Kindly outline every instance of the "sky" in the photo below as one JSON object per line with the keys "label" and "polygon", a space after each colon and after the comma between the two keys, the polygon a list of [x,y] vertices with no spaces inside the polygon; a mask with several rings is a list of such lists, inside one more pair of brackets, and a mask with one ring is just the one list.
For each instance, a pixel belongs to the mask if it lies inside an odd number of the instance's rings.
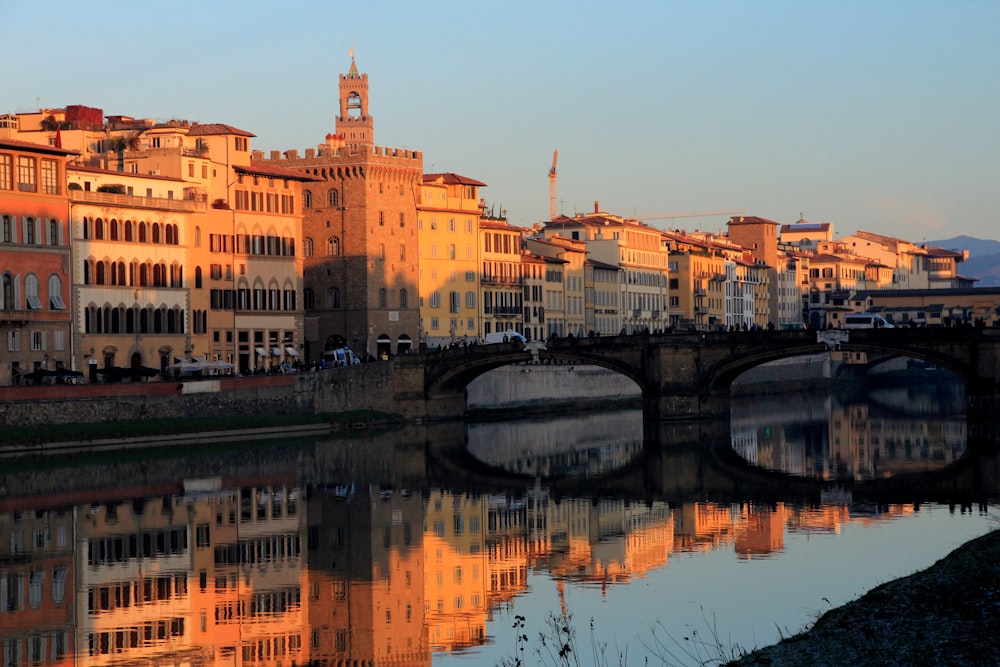
{"label": "sky", "polygon": [[368,74],[376,145],[422,151],[425,172],[454,172],[487,183],[480,195],[514,224],[527,226],[549,218],[549,168],[558,149],[558,210],[567,215],[595,210],[645,219],[658,228],[722,232],[730,214],[756,215],[782,223],[833,222],[838,237],[862,230],[919,242],[965,235],[1000,240],[992,199],[1000,174],[1000,3],[993,0],[787,2],[783,1],[490,1],[287,0],[279,3],[244,0],[175,0],[171,3],[53,0],[40,7],[20,0],[0,0],[0,27],[9,61],[0,77],[0,114],[78,104],[101,108],[106,115],[226,123],[255,134],[252,149],[301,151],[322,143],[338,112],[338,75],[349,70],[352,48],[360,71]]}

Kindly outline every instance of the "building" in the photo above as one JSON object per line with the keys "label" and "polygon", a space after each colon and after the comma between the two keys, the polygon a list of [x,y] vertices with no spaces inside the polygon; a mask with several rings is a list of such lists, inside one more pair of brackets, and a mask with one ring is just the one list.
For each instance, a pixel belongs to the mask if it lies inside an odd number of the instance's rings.
{"label": "building", "polygon": [[[482,336],[492,333],[513,330],[523,334],[524,323],[522,307],[523,300],[522,259],[522,229],[510,226],[504,217],[484,216],[480,222],[479,244],[481,267],[480,279],[482,295],[481,304]],[[550,325],[552,320],[550,316],[547,320]]]}
{"label": "building", "polygon": [[66,188],[66,164],[72,152],[64,149],[9,139],[0,139],[0,283],[0,324],[5,340],[0,349],[0,384],[7,385],[41,381],[44,371],[69,370],[72,365],[72,334],[69,210]]}
{"label": "building", "polygon": [[590,259],[620,268],[620,308],[623,332],[628,333],[662,330],[669,326],[668,301],[668,251],[662,247],[660,231],[634,220],[628,220],[599,211],[599,206],[596,201],[593,214],[578,214],[573,217],[559,216],[545,224],[541,234],[546,238],[557,236],[584,242]]}
{"label": "building", "polygon": [[553,281],[549,283],[551,298],[547,298],[547,308],[549,328],[549,334],[580,337],[587,335],[590,330],[586,328],[587,316],[585,309],[586,296],[585,283],[585,267],[587,260],[587,250],[584,242],[553,235],[545,239],[525,238],[525,249],[536,255],[552,260],[561,260],[560,274],[562,281],[560,290]]}
{"label": "building", "polygon": [[187,185],[181,179],[69,165],[67,172],[72,226],[72,284],[74,321],[83,324],[74,329],[73,367],[84,371],[90,383],[113,377],[109,374],[99,379],[99,372],[123,366],[140,378],[143,368],[164,371],[179,358],[186,358],[193,349],[193,328],[204,321],[203,310],[191,310],[191,280],[195,272],[188,262],[189,237],[196,211],[204,216],[205,201],[180,197]]}
{"label": "building", "polygon": [[420,324],[423,344],[432,347],[479,340],[482,332],[480,325],[481,281],[479,255],[480,218],[482,210],[479,188],[486,186],[482,182],[453,173],[423,174],[418,212],[418,243]]}
{"label": "building", "polygon": [[302,217],[304,264],[305,347],[307,359],[318,360],[324,351],[348,345],[361,356],[375,358],[406,352],[416,345],[421,333],[418,293],[418,263],[417,206],[420,199],[423,166],[421,152],[375,146],[373,120],[368,111],[368,78],[358,72],[353,56],[349,73],[340,77],[340,114],[336,119],[336,132],[327,136],[323,144],[306,150],[303,158],[296,150],[272,151],[267,162],[310,176],[314,181],[303,190]]}

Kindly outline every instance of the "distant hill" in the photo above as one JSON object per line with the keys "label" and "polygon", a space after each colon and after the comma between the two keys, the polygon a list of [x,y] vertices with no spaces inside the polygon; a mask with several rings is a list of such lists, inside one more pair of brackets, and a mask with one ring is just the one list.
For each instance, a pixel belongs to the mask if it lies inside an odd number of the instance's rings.
{"label": "distant hill", "polygon": [[944,240],[928,241],[926,245],[956,251],[969,250],[969,259],[959,265],[958,270],[961,275],[978,279],[976,287],[983,287],[1000,286],[1000,241],[976,238],[963,235]]}

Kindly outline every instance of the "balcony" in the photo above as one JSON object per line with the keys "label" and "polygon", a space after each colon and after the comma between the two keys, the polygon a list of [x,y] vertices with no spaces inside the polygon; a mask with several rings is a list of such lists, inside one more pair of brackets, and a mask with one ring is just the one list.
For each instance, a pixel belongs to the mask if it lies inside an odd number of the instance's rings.
{"label": "balcony", "polygon": [[40,311],[20,310],[8,310],[4,309],[0,311],[0,324],[20,325],[24,325],[33,320],[31,313]]}
{"label": "balcony", "polygon": [[69,200],[76,202],[82,202],[121,207],[176,211],[177,212],[202,212],[206,210],[206,202],[187,199],[172,199],[78,190],[68,190]]}

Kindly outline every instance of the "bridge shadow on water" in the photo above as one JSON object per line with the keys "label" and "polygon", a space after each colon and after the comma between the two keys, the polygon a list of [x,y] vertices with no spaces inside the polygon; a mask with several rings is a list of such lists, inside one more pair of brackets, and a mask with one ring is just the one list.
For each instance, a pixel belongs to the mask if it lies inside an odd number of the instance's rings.
{"label": "bridge shadow on water", "polygon": [[461,421],[408,426],[396,430],[307,439],[212,444],[192,450],[143,450],[141,457],[112,452],[103,456],[19,464],[0,471],[0,511],[59,507],[84,502],[108,502],[139,497],[184,494],[192,480],[213,479],[221,489],[264,484],[307,486],[368,486],[416,492],[444,490],[456,493],[519,495],[541,484],[553,498],[616,499],[644,502],[790,503],[802,506],[822,504],[831,494],[858,502],[884,504],[916,504],[933,502],[968,506],[1000,500],[1000,422],[969,422],[967,450],[958,460],[938,470],[863,481],[829,481],[797,477],[752,466],[733,451],[728,420],[644,423],[643,444],[633,459],[602,474],[585,477],[558,476],[544,477],[514,473],[478,460],[468,449],[468,425]]}
{"label": "bridge shadow on water", "polygon": [[427,441],[427,484],[457,492],[480,493],[506,493],[540,484],[554,497],[602,499],[611,498],[648,502],[665,501],[675,505],[691,502],[739,503],[743,502],[821,505],[829,497],[848,497],[854,502],[882,504],[917,504],[933,502],[966,506],[990,502],[1000,498],[1000,422],[970,422],[968,445],[960,459],[937,470],[916,472],[869,480],[831,480],[800,477],[751,465],[734,452],[728,420],[644,423],[644,445],[638,455],[621,467],[596,476],[583,477],[566,475],[546,477],[521,474],[482,462],[469,451],[465,442],[440,440]]}

